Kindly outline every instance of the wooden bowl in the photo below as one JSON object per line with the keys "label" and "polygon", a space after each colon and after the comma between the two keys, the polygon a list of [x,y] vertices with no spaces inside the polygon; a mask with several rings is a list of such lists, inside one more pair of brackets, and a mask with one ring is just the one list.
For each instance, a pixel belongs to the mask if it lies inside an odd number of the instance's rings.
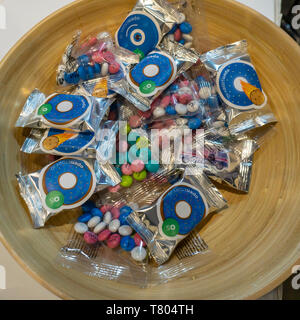
{"label": "wooden bowl", "polygon": [[[55,89],[55,71],[62,53],[74,30],[83,29],[85,33],[100,30],[114,32],[134,4],[136,0],[93,0],[87,1],[81,0],[73,3],[45,19],[21,39],[2,61],[0,65],[0,97],[1,113],[0,144],[2,149],[0,163],[1,218],[0,222],[1,240],[21,265],[38,281],[59,296],[65,298],[98,299],[226,299],[257,298],[277,286],[291,274],[291,268],[300,256],[300,221],[299,217],[300,199],[299,159],[300,155],[300,94],[300,49],[293,40],[272,23],[258,13],[232,1],[218,0],[206,0],[205,5],[212,48],[246,38],[250,44],[250,52],[274,111],[279,121],[276,134],[256,155],[251,189],[248,196],[222,190],[229,203],[229,208],[212,217],[202,230],[201,234],[211,247],[219,256],[210,264],[193,271],[182,278],[150,289],[140,289],[111,281],[105,281],[85,276],[75,271],[63,269],[55,265],[54,260],[59,248],[65,243],[70,226],[71,213],[56,216],[47,227],[41,230],[33,229],[27,212],[18,192],[15,176],[22,166],[31,171],[41,167],[42,157],[26,157],[19,152],[19,148],[24,139],[22,131],[14,129],[14,124],[29,93],[36,87],[49,93]],[[200,31],[195,23],[196,34]]]}

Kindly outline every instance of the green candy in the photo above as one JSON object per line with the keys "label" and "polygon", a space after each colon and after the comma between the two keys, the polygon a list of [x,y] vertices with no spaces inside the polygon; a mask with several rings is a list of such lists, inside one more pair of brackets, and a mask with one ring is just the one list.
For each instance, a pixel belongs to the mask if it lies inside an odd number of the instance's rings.
{"label": "green candy", "polygon": [[123,187],[129,187],[131,186],[133,182],[133,178],[131,176],[123,175],[122,178],[122,182],[119,184]]}
{"label": "green candy", "polygon": [[48,193],[45,200],[47,206],[52,209],[57,209],[61,207],[64,203],[64,195],[59,191],[52,191]]}
{"label": "green candy", "polygon": [[50,104],[43,104],[43,105],[39,107],[38,111],[38,115],[44,115],[49,113],[49,111],[50,113],[52,109],[52,105]]}
{"label": "green candy", "polygon": [[140,87],[139,87],[142,94],[150,94],[156,89],[156,85],[154,81],[150,80],[145,80],[147,81],[143,81],[140,85]]}
{"label": "green candy", "polygon": [[142,171],[138,173],[137,172],[133,173],[133,178],[138,181],[142,181],[146,179],[147,175],[147,171],[145,170]]}
{"label": "green candy", "polygon": [[148,139],[144,136],[142,136],[138,138],[136,142],[136,145],[138,149],[145,148],[147,148],[149,144],[149,143]]}

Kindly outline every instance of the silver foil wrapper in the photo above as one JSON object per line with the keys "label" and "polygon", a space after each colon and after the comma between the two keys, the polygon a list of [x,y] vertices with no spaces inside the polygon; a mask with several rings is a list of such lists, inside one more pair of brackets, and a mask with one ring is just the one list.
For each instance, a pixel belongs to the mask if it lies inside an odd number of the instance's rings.
{"label": "silver foil wrapper", "polygon": [[[164,38],[162,42],[158,45],[157,49],[149,54],[127,74],[124,78],[119,81],[108,81],[108,87],[112,90],[120,94],[135,106],[142,111],[146,111],[150,109],[152,103],[175,79],[198,61],[198,57],[193,50],[186,48],[180,44],[172,41],[166,38]],[[171,63],[172,66],[170,78],[162,85],[155,87],[154,91],[147,93],[142,93],[141,86],[149,80],[145,81],[138,85],[132,76],[134,74],[138,74],[147,65],[152,66],[161,61],[161,55],[168,59]],[[145,85],[145,90],[149,89],[146,84]],[[158,66],[156,70],[161,70]],[[149,76],[147,79],[151,79]],[[152,80],[150,80],[152,84]]]}
{"label": "silver foil wrapper", "polygon": [[111,158],[113,147],[115,143],[118,130],[118,122],[110,121],[105,121],[101,126],[96,134],[92,132],[73,132],[54,129],[32,129],[21,148],[22,152],[30,154],[51,154],[59,156],[79,156],[83,158],[94,158],[101,162],[106,162]]}
{"label": "silver foil wrapper", "polygon": [[[46,97],[45,94],[36,89],[30,94],[15,125],[17,127],[26,127],[42,129],[53,128],[64,130],[70,130],[78,132],[82,132],[86,131],[97,132],[102,120],[110,106],[114,101],[114,99],[98,98],[87,96],[63,94],[59,93]],[[68,109],[59,109],[59,106]]]}
{"label": "silver foil wrapper", "polygon": [[[227,120],[231,134],[235,135],[264,126],[270,123],[274,123],[277,121],[271,109],[267,96],[259,86],[260,85],[258,77],[254,67],[251,63],[251,59],[247,49],[248,45],[247,40],[243,40],[220,47],[201,55],[201,60],[214,77],[216,83],[216,87],[224,108],[227,118]],[[241,64],[243,69],[235,70],[232,64]],[[240,102],[238,97],[242,97],[244,101]],[[246,104],[241,107],[242,103],[244,103],[246,98]],[[239,83],[233,82],[239,80]]]}
{"label": "silver foil wrapper", "polygon": [[209,214],[214,211],[220,210],[225,207],[227,202],[213,184],[209,180],[203,172],[197,168],[192,168],[188,176],[183,174],[183,177],[162,194],[158,200],[150,207],[134,211],[127,217],[127,221],[140,235],[145,241],[152,257],[158,265],[165,263],[170,257],[178,244],[182,240],[198,225],[201,220]]}
{"label": "silver foil wrapper", "polygon": [[112,165],[108,163],[102,164],[95,160],[85,160],[82,158],[64,157],[48,165],[39,171],[31,174],[24,175],[20,173],[16,175],[21,195],[26,203],[32,219],[34,228],[42,228],[51,217],[64,210],[73,209],[80,206],[85,202],[96,192],[104,189],[109,186],[115,186],[121,182],[120,177]]}

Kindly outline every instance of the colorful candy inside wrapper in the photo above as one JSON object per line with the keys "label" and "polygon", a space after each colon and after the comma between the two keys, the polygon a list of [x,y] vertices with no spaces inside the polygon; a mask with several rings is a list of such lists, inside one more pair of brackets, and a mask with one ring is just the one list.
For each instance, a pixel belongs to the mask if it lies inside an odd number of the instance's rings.
{"label": "colorful candy inside wrapper", "polygon": [[[106,78],[111,76],[115,79],[120,79],[123,75],[126,69],[130,67],[132,64],[136,64],[139,60],[138,56],[123,48],[115,47],[111,38],[107,32],[102,32],[95,36],[91,35],[87,38],[80,42],[81,31],[77,31],[73,37],[73,41],[68,46],[63,56],[62,61],[58,68],[57,75],[57,84],[60,86],[76,85],[93,79],[102,78],[105,83]],[[104,84],[98,79],[97,84],[98,87],[104,87]]]}
{"label": "colorful candy inside wrapper", "polygon": [[17,178],[21,194],[28,207],[35,228],[43,227],[50,217],[66,209],[73,209],[79,207],[87,201],[95,192],[110,186],[116,186],[120,181],[120,177],[111,164],[102,164],[95,160],[86,160],[78,157],[64,157],[48,165],[37,172],[25,175],[21,173],[17,174]]}
{"label": "colorful candy inside wrapper", "polygon": [[270,104],[267,96],[263,90],[256,70],[252,63],[247,49],[248,45],[246,39],[238,42],[215,49],[206,53],[201,56],[201,60],[212,74],[215,79],[216,88],[223,105],[226,114],[227,120],[231,134],[235,135],[241,133],[260,127],[270,123],[275,123],[276,119],[270,108]]}
{"label": "colorful candy inside wrapper", "polygon": [[109,120],[102,123],[97,133],[89,131],[83,132],[73,132],[68,130],[66,131],[52,128],[43,130],[39,129],[32,129],[29,136],[26,139],[21,149],[22,152],[30,154],[51,154],[59,156],[79,156],[85,158],[97,158],[98,161],[105,162],[111,158],[112,150],[116,140],[116,135],[118,131],[118,122],[110,121]]}
{"label": "colorful candy inside wrapper", "polygon": [[113,99],[98,98],[85,96],[56,93],[51,95],[46,98],[44,94],[36,89],[30,94],[15,125],[17,127],[26,127],[42,129],[53,128],[64,130],[70,130],[78,132],[82,132],[86,131],[97,132],[100,126],[102,120],[108,110],[109,106],[113,103]]}
{"label": "colorful candy inside wrapper", "polygon": [[171,31],[175,24],[179,23],[184,21],[184,16],[176,10],[166,0],[138,0],[135,6],[117,31],[115,37],[116,44],[121,47],[125,48],[139,55],[142,60],[148,53],[154,50],[161,41],[164,35]]}
{"label": "colorful candy inside wrapper", "polygon": [[[169,262],[159,267],[153,264],[146,244],[128,223],[128,217],[132,214],[133,209],[137,210],[141,207],[147,207],[154,202],[175,183],[174,175],[178,180],[182,179],[182,172],[177,170],[156,175],[138,185],[135,185],[128,189],[123,189],[113,194],[103,191],[95,195],[95,202],[90,201],[81,207],[83,212],[74,226],[75,233],[72,232],[66,246],[61,248],[56,262],[65,267],[78,269],[93,276],[125,282],[143,287],[168,281],[210,261],[214,256],[200,236],[194,233],[182,243]],[[201,259],[193,261],[198,254],[202,254]]]}
{"label": "colorful candy inside wrapper", "polygon": [[121,95],[142,111],[146,111],[150,109],[153,102],[163,91],[173,83],[175,79],[190,68],[194,64],[198,61],[198,56],[191,50],[186,48],[180,44],[173,42],[166,38],[164,38],[161,43],[157,46],[156,50],[150,53],[139,63],[128,72],[124,78],[119,81],[109,81],[108,85],[111,90],[115,91]]}

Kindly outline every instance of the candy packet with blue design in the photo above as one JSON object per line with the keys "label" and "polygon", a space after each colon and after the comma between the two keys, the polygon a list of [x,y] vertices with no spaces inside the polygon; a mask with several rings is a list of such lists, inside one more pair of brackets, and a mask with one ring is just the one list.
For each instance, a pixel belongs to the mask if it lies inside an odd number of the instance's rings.
{"label": "candy packet with blue design", "polygon": [[118,130],[118,122],[108,120],[108,121],[103,122],[96,133],[90,131],[82,132],[75,132],[68,130],[63,130],[51,128],[47,129],[32,129],[29,135],[25,140],[21,148],[21,151],[28,154],[52,154],[58,156],[79,156],[85,158],[94,158],[102,162],[108,161],[111,157],[113,146],[115,143]]}
{"label": "candy packet with blue design", "polygon": [[127,217],[127,221],[139,234],[146,243],[151,256],[157,265],[162,265],[168,261],[180,241],[187,237],[204,218],[212,212],[220,210],[225,207],[227,202],[213,184],[209,180],[200,168],[189,168],[188,172],[181,168],[174,169],[182,172],[182,178],[174,183],[150,206],[135,210]]}
{"label": "candy packet with blue design", "polygon": [[162,92],[174,82],[176,78],[186,71],[199,60],[198,57],[193,50],[186,48],[182,45],[172,41],[167,38],[164,38],[154,51],[151,52],[129,71],[124,78],[119,81],[109,81],[108,83],[109,89],[115,91],[121,95],[142,111],[146,111],[150,109],[153,102]]}
{"label": "candy packet with blue design", "polygon": [[39,228],[44,227],[45,223],[53,216],[62,211],[72,209],[79,207],[87,201],[94,193],[107,187],[119,184],[121,180],[119,175],[111,164],[107,163],[101,163],[94,159],[85,159],[78,157],[63,157],[56,161],[49,164],[39,171],[34,173],[27,174],[17,173],[17,179],[21,195],[27,205],[33,222],[34,228]]}
{"label": "candy packet with blue design", "polygon": [[96,35],[92,34],[81,40],[82,31],[77,31],[74,35],[72,41],[67,47],[63,55],[62,60],[58,68],[56,81],[58,86],[67,86],[82,85],[91,95],[99,97],[106,97],[113,94],[107,90],[107,83],[108,77],[116,81],[124,76],[126,69],[132,67],[130,66],[139,62],[139,56],[123,48],[114,46],[111,36],[106,32],[101,32]]}
{"label": "candy packet with blue design", "polygon": [[55,93],[47,97],[36,88],[30,95],[27,100],[15,125],[17,127],[27,127],[41,129],[55,128],[61,130],[71,130],[77,132],[82,132],[89,131],[94,133],[98,131],[102,120],[108,111],[110,106],[114,101],[114,99],[96,98],[91,96],[77,95],[62,93]]}
{"label": "candy packet with blue design", "polygon": [[223,46],[201,55],[201,60],[212,75],[215,83],[216,89],[226,115],[226,118],[231,134],[235,135],[255,129],[277,121],[270,107],[271,101],[263,89],[259,77],[248,52],[248,44],[246,40],[242,40],[235,43]]}

